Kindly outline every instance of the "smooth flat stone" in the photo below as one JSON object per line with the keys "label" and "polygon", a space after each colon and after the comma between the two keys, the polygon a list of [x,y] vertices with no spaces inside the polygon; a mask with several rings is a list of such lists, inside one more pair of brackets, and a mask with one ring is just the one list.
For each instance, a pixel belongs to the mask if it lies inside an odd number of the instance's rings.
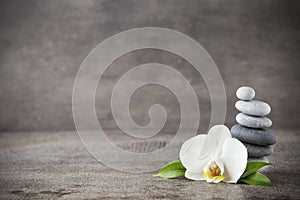
{"label": "smooth flat stone", "polygon": [[247,143],[243,143],[246,147],[248,152],[248,156],[251,157],[256,157],[254,158],[261,157],[262,157],[270,155],[273,153],[273,148],[270,146],[263,146],[255,145]]}
{"label": "smooth flat stone", "polygon": [[265,117],[261,117],[248,115],[243,113],[240,113],[236,115],[236,121],[241,125],[252,128],[268,128],[272,126],[272,122],[269,118]]}
{"label": "smooth flat stone", "polygon": [[252,157],[249,157],[248,160],[248,162],[263,162],[270,163],[268,159],[265,157],[260,157],[256,158]]}
{"label": "smooth flat stone", "polygon": [[271,107],[265,102],[257,100],[253,100],[247,101],[240,100],[235,103],[236,110],[237,109],[242,112],[246,114],[257,116],[263,116],[268,115],[271,111]]}
{"label": "smooth flat stone", "polygon": [[233,137],[243,142],[259,145],[272,145],[276,143],[276,138],[270,131],[262,129],[258,129],[250,128],[245,127],[238,124],[236,124],[231,128],[231,132],[232,136]]}
{"label": "smooth flat stone", "polygon": [[238,90],[236,91],[236,95],[239,99],[244,100],[252,100],[255,96],[255,92],[253,88],[246,86],[245,86],[238,88]]}

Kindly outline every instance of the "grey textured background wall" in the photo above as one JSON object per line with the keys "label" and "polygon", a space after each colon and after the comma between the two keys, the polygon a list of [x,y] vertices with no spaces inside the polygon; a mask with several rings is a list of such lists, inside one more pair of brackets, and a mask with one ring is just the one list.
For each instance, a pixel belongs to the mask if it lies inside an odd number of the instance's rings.
{"label": "grey textured background wall", "polygon": [[[72,115],[72,89],[76,73],[81,63],[90,50],[100,42],[112,35],[135,27],[155,26],[173,29],[184,33],[201,43],[215,61],[224,79],[228,101],[226,123],[230,126],[234,124],[234,117],[237,112],[234,107],[236,89],[242,85],[249,85],[257,90],[257,98],[269,102],[273,109],[270,117],[274,122],[274,129],[300,129],[299,119],[300,83],[299,77],[300,45],[300,2],[296,0],[274,0],[260,1],[234,0],[226,1],[212,0],[208,1],[188,0],[122,0],[118,1],[100,0],[53,0],[49,1],[31,0],[5,0],[0,2],[0,127],[0,131],[61,130],[75,130]],[[107,128],[115,126],[111,113],[109,102],[112,87],[121,75],[136,65],[149,62],[158,62],[172,66],[188,78],[198,95],[201,112],[200,131],[206,131],[210,117],[210,99],[204,81],[186,61],[175,55],[166,52],[151,50],[143,50],[124,55],[109,67],[99,85],[96,100],[97,115],[101,123]],[[130,104],[133,118],[138,124],[145,125],[149,120],[147,113],[149,107],[156,102],[165,106],[169,115],[166,127],[172,129],[177,127],[180,116],[177,99],[166,89],[156,85],[149,85],[137,91],[133,96]]]}

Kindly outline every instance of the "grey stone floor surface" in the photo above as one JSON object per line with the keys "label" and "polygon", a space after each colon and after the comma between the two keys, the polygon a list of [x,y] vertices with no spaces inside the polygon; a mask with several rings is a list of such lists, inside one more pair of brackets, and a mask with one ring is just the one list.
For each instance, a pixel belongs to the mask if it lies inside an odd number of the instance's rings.
{"label": "grey stone floor surface", "polygon": [[[107,167],[101,164],[89,154],[81,142],[76,132],[4,132],[0,133],[0,198],[3,199],[213,199],[300,199],[300,159],[299,155],[300,149],[300,133],[288,131],[274,131],[279,141],[274,148],[274,154],[268,159],[276,165],[265,170],[265,174],[272,180],[275,185],[270,187],[253,186],[238,184],[209,184],[205,182],[199,182],[187,180],[182,178],[167,180],[151,176],[153,173],[133,174],[118,171]],[[143,143],[140,147],[135,143],[134,147],[130,147],[130,139],[126,140],[121,139],[118,134],[112,133],[111,136],[115,142],[122,144],[128,143],[128,149],[140,148],[145,145],[149,148],[153,148],[164,144],[164,137],[156,138],[155,141]],[[135,165],[142,165],[140,162]]]}

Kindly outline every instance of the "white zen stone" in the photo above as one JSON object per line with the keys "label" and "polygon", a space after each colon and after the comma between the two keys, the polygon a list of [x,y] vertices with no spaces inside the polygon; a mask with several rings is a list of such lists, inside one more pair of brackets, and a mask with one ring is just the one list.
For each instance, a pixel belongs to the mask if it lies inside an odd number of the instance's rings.
{"label": "white zen stone", "polygon": [[236,92],[236,95],[239,99],[244,100],[252,100],[255,96],[255,92],[253,88],[246,86],[242,86],[244,87],[240,87]]}
{"label": "white zen stone", "polygon": [[265,117],[261,117],[248,115],[243,113],[240,113],[236,115],[236,120],[240,125],[252,128],[267,128],[271,127],[272,123],[272,122],[269,118]]}
{"label": "white zen stone", "polygon": [[241,100],[237,101],[235,105],[236,109],[237,109],[242,112],[246,114],[257,116],[264,116],[269,114],[271,110],[271,107],[266,103],[262,101],[254,100],[246,101]]}

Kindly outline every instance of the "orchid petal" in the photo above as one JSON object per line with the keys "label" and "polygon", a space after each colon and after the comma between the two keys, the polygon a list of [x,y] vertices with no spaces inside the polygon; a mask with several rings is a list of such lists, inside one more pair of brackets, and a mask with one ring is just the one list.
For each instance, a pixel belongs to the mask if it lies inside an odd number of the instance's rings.
{"label": "orchid petal", "polygon": [[234,138],[230,138],[232,139],[228,139],[224,142],[222,154],[220,158],[223,162],[225,167],[224,177],[225,176],[224,182],[232,183],[236,183],[239,179],[245,170],[246,169],[247,161],[247,150],[246,148],[241,142]]}
{"label": "orchid petal", "polygon": [[207,139],[201,148],[200,155],[200,159],[210,158],[216,158],[220,157],[221,154],[223,149],[223,145],[224,141],[232,137],[229,129],[226,126],[222,125],[215,125],[209,130]]}
{"label": "orchid petal", "polygon": [[198,173],[192,173],[191,171],[187,170],[186,169],[185,176],[186,178],[192,180],[205,180],[205,179],[202,172]]}
{"label": "orchid petal", "polygon": [[185,142],[183,144],[180,151],[179,156],[181,161],[183,165],[187,170],[188,171],[193,173],[197,173],[201,174],[203,168],[206,163],[206,160],[202,161],[203,160],[199,160],[199,158],[201,147],[204,143],[207,137],[207,135],[203,135],[205,134],[201,135],[198,135],[194,137],[193,137]]}

